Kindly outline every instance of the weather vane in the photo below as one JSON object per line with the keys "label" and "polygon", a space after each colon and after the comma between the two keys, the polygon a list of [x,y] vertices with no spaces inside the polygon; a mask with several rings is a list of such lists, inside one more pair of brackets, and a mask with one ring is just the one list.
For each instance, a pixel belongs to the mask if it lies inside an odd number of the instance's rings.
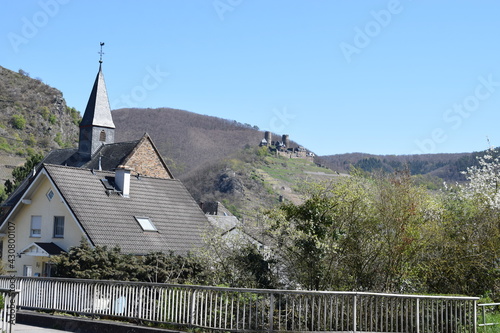
{"label": "weather vane", "polygon": [[103,45],[105,45],[105,43],[104,42],[100,42],[100,52],[97,53],[100,54],[100,58],[99,63],[100,63],[104,62],[102,60],[102,56],[104,53],[102,50]]}

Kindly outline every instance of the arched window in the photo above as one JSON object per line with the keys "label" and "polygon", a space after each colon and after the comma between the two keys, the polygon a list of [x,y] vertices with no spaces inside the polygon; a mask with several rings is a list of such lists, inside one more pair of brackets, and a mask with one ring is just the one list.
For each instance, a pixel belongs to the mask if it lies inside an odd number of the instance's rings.
{"label": "arched window", "polygon": [[106,140],[106,134],[104,130],[103,129],[100,133],[100,138],[98,139],[102,142],[105,142]]}

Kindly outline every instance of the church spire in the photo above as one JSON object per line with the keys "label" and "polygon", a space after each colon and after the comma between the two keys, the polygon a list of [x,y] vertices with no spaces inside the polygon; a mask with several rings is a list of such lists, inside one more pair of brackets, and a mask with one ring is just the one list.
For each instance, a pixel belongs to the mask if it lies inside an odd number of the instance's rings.
{"label": "church spire", "polygon": [[92,89],[80,126],[79,154],[86,155],[90,158],[102,144],[114,143],[114,132],[115,126],[112,117],[103,73],[102,72],[102,47],[105,43],[101,43],[101,47],[99,65],[99,70]]}

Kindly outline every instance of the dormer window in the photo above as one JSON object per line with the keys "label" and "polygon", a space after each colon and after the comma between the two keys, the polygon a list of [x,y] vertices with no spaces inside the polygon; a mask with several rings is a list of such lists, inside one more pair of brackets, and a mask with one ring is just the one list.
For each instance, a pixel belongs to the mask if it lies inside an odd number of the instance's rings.
{"label": "dormer window", "polygon": [[149,217],[141,217],[135,216],[135,218],[136,220],[144,231],[157,231],[156,227],[154,225]]}

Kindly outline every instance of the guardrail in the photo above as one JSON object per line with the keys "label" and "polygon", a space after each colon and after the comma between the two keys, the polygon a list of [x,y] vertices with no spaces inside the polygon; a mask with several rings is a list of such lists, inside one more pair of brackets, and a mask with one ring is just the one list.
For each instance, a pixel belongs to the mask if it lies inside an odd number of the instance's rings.
{"label": "guardrail", "polygon": [[[17,303],[17,296],[20,291],[6,288],[0,290],[0,332],[5,332],[9,333],[13,332],[12,328],[15,323],[16,317]],[[8,281],[12,281],[11,279]]]}
{"label": "guardrail", "polygon": [[[67,312],[95,316],[107,316],[181,325],[218,330],[238,332],[248,331],[257,332],[288,332],[292,331],[339,332],[476,332],[477,297],[465,297],[428,296],[350,292],[270,290],[195,286],[94,280],[18,277],[16,281],[16,288],[20,289],[19,306],[24,308]],[[8,284],[8,278],[0,277],[0,288]]]}
{"label": "guardrail", "polygon": [[477,306],[481,308],[482,323],[479,323],[479,327],[488,326],[500,325],[500,323],[487,323],[486,320],[486,307],[499,307],[500,309],[500,303],[486,303],[482,304],[477,304]]}

